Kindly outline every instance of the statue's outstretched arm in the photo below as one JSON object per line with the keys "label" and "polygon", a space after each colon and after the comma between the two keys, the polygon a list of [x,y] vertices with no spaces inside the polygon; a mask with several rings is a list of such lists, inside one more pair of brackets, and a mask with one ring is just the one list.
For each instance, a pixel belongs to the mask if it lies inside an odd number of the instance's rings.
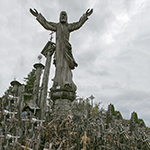
{"label": "statue's outstretched arm", "polygon": [[85,14],[82,15],[78,22],[73,23],[69,24],[69,31],[71,32],[78,29],[88,20],[88,16],[89,16],[93,13],[93,9],[88,9]]}
{"label": "statue's outstretched arm", "polygon": [[37,13],[39,12],[35,9],[34,10],[30,8],[30,13],[34,16],[35,16],[38,22],[47,30],[56,31],[56,23],[50,22],[49,22],[43,17],[41,13]]}

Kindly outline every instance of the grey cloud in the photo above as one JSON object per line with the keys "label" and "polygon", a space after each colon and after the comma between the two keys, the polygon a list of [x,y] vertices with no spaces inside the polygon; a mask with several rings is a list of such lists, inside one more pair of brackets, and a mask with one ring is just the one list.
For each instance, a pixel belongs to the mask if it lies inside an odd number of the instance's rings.
{"label": "grey cloud", "polygon": [[102,102],[102,106],[104,104],[106,106],[111,103],[114,104],[116,110],[119,110],[122,114],[125,119],[130,119],[130,116],[133,111],[136,111],[139,117],[139,118],[143,118],[146,123],[146,125],[149,125],[149,119],[148,119],[150,114],[149,109],[150,100],[150,96],[149,92],[139,91],[125,91],[121,94],[114,96],[101,95],[102,92],[100,90],[98,93],[99,96],[95,98]]}

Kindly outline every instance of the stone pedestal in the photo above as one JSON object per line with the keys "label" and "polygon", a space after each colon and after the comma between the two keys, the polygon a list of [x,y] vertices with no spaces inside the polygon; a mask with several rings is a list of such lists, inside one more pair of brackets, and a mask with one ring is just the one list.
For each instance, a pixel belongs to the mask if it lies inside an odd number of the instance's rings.
{"label": "stone pedestal", "polygon": [[71,109],[71,101],[67,99],[56,99],[54,102],[54,113],[56,116],[61,115],[65,115],[66,114],[67,115]]}
{"label": "stone pedestal", "polygon": [[76,97],[76,92],[74,91],[68,91],[64,89],[51,89],[51,99],[54,101],[58,99],[67,99],[71,101],[72,102]]}
{"label": "stone pedestal", "polygon": [[53,99],[54,105],[54,113],[57,115],[63,115],[67,114],[65,115],[69,114],[69,110],[71,110],[71,104],[76,97],[76,92],[74,91],[69,91],[65,89],[51,89],[51,96],[50,94],[52,101]]}

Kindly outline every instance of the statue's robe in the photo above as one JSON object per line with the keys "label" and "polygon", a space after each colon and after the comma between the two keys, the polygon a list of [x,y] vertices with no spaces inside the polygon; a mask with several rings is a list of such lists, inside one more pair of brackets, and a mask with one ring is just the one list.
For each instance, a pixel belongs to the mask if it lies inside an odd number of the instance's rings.
{"label": "statue's robe", "polygon": [[71,70],[77,67],[77,63],[76,63],[72,54],[72,48],[70,43],[69,42],[69,38],[70,32],[71,32],[80,28],[85,22],[88,18],[86,14],[82,14],[84,15],[78,20],[80,21],[73,23],[63,23],[59,22],[59,23],[48,22],[42,15],[43,14],[39,14],[36,19],[38,20],[38,21],[45,29],[50,30],[56,32],[56,43],[55,60],[55,64],[56,68],[55,72],[55,76],[53,80],[54,81],[53,86],[53,88],[59,87],[62,89],[63,89],[65,85],[69,85],[73,91],[76,91],[76,85],[73,83],[72,78],[72,74]]}

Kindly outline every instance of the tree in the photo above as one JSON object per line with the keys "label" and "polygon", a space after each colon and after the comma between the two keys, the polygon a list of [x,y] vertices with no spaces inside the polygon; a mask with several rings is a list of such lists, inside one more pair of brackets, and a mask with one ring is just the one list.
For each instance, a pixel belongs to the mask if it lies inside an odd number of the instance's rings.
{"label": "tree", "polygon": [[96,116],[97,115],[99,111],[99,107],[101,103],[100,101],[99,103],[95,103],[95,105],[93,109],[92,116]]}
{"label": "tree", "polygon": [[146,127],[145,123],[143,119],[139,119],[139,123],[142,122],[144,127]]}
{"label": "tree", "polygon": [[116,116],[116,112],[113,104],[109,104],[111,105],[111,112],[113,116]]}
{"label": "tree", "polygon": [[12,88],[14,87],[10,86],[9,86],[7,90],[5,91],[3,96],[1,97],[5,97],[8,96],[11,92],[12,94]]}
{"label": "tree", "polygon": [[122,114],[121,115],[120,111],[115,111],[117,116],[118,113],[120,117],[122,119],[123,119]]}
{"label": "tree", "polygon": [[[24,81],[26,82],[25,85],[25,93],[32,94],[33,94],[33,91],[34,83],[36,79],[36,75],[35,74],[36,70],[35,69],[31,69],[33,70],[26,76],[28,77],[24,77]],[[33,96],[34,95],[30,96],[25,96],[24,98],[24,102],[27,102],[31,100]]]}
{"label": "tree", "polygon": [[134,119],[135,123],[139,124],[139,121],[138,116],[136,112],[132,112],[134,113]]}

